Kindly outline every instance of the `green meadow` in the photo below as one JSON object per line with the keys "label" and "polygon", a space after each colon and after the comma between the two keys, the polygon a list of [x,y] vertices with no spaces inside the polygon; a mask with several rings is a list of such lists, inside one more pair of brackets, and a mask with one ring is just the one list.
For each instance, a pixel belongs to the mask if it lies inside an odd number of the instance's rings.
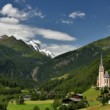
{"label": "green meadow", "polygon": [[37,105],[40,109],[41,110],[46,110],[44,109],[48,107],[50,110],[53,110],[52,105],[53,100],[47,100],[45,101],[25,101],[25,104],[21,105],[13,104],[9,103],[8,106],[8,110],[33,110],[33,108]]}

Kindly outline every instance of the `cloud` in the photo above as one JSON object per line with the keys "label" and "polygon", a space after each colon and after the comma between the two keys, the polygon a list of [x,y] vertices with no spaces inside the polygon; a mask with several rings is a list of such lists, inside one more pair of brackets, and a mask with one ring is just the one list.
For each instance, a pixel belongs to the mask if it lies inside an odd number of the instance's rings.
{"label": "cloud", "polygon": [[11,17],[19,19],[26,19],[28,15],[28,13],[21,11],[20,11],[16,8],[13,7],[12,4],[7,4],[1,9],[0,13],[5,16]]}
{"label": "cloud", "polygon": [[72,45],[68,45],[60,44],[62,45],[54,44],[48,45],[44,44],[44,48],[45,48],[49,51],[53,53],[56,57],[57,56],[61,54],[65,53],[69,51],[75,50],[76,49],[80,47],[76,45],[77,46]]}
{"label": "cloud", "polygon": [[46,17],[42,14],[42,12],[38,10],[34,10],[30,12],[32,13],[29,15],[33,16],[37,16],[41,18],[42,18]]}
{"label": "cloud", "polygon": [[24,2],[25,4],[26,0],[14,0],[15,3],[19,3]]}
{"label": "cloud", "polygon": [[73,12],[66,16],[67,15],[63,15],[63,17],[66,17],[66,21],[64,18],[60,20],[61,23],[71,25],[69,24],[73,24],[73,21],[78,18],[83,18],[87,15],[83,12],[79,11],[75,11]]}
{"label": "cloud", "polygon": [[73,21],[69,20],[67,20],[61,19],[61,23],[71,25],[69,24],[73,24]]}
{"label": "cloud", "polygon": [[36,36],[39,37],[37,36],[41,36],[46,39],[50,39],[62,41],[72,41],[76,40],[76,38],[66,33],[61,32],[52,30],[50,29],[45,29],[36,27],[32,27],[25,25],[18,23],[20,24],[14,24],[14,23],[12,24],[8,23],[0,22],[0,35],[2,35],[6,34],[10,36],[10,35],[14,35],[17,39],[23,39],[21,40],[27,41],[31,39],[36,38]]}
{"label": "cloud", "polygon": [[76,11],[69,14],[70,19],[71,18],[74,19],[78,18],[82,18],[86,16],[86,14],[84,12]]}
{"label": "cloud", "polygon": [[27,11],[21,10],[19,10],[19,9],[12,6],[12,4],[8,4],[4,5],[4,7],[0,10],[0,14],[4,16],[15,18],[21,20],[25,20],[31,17],[35,17],[36,16],[42,18],[44,18],[44,16],[40,10],[36,9],[31,9],[31,7],[29,6],[27,6]]}
{"label": "cloud", "polygon": [[18,24],[19,22],[19,20],[15,18],[6,17],[2,17],[1,19],[0,17],[0,23],[4,23],[13,24]]}
{"label": "cloud", "polygon": [[73,38],[75,37],[69,35],[69,34],[57,31],[55,31],[48,29],[42,29],[38,28],[36,31],[36,33],[43,36],[44,38],[56,40],[67,41],[77,40],[75,39],[77,38]]}

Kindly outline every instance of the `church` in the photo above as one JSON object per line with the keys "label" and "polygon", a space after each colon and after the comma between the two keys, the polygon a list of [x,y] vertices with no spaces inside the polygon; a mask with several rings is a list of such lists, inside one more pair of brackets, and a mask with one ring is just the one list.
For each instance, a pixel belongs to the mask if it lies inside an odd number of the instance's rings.
{"label": "church", "polygon": [[99,74],[97,80],[97,87],[101,88],[105,87],[109,87],[110,89],[110,76],[107,70],[106,72],[104,69],[103,63],[102,54],[101,56],[99,68]]}

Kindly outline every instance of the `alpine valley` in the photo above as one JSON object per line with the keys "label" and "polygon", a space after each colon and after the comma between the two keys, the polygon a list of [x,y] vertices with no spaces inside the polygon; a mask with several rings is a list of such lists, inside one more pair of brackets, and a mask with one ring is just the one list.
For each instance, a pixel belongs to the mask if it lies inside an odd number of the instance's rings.
{"label": "alpine valley", "polygon": [[51,52],[47,51],[44,49],[40,48],[40,44],[33,41],[31,41],[28,44],[21,40],[17,40],[14,36],[10,36],[4,35],[5,36],[1,36],[0,41],[0,76],[5,77],[8,79],[19,82],[21,84],[26,87],[37,87],[35,86],[42,88],[46,91],[50,91],[52,90],[59,91],[63,90],[70,91],[72,90],[78,92],[83,92],[89,88],[93,85],[96,85],[96,81],[98,74],[98,70],[100,57],[101,53],[103,54],[103,58],[105,66],[106,69],[109,70],[110,64],[110,37],[98,40],[76,50],[71,51],[61,55],[54,58],[51,58],[52,54]]}

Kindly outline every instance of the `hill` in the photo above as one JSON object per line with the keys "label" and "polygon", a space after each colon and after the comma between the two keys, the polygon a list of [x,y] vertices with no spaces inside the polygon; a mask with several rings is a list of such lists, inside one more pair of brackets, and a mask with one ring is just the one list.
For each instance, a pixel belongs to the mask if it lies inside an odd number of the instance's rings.
{"label": "hill", "polygon": [[98,101],[97,100],[98,96],[100,96],[101,92],[100,90],[96,90],[96,89],[91,88],[89,89],[83,93],[84,97],[86,97],[89,103],[89,106],[94,106],[100,104],[102,104]]}
{"label": "hill", "polygon": [[[93,85],[96,85],[96,82],[98,74],[98,68],[100,60],[101,52],[103,55],[104,65],[107,71],[108,70],[109,70],[110,65],[109,60],[110,62],[110,37],[106,37],[108,38],[101,39],[97,41],[91,43],[83,47],[73,51],[69,52],[68,52],[53,59],[48,63],[40,67],[38,77],[39,80],[41,80],[45,83],[40,87],[42,87],[46,90],[54,90],[61,91],[63,90],[70,91],[72,90],[76,92],[83,92],[89,88]],[[63,78],[59,80],[58,78],[54,80],[50,80],[50,79],[54,79],[56,77],[60,77],[64,75],[67,74],[68,77],[67,78]],[[44,82],[45,81],[46,79],[46,82]]]}

